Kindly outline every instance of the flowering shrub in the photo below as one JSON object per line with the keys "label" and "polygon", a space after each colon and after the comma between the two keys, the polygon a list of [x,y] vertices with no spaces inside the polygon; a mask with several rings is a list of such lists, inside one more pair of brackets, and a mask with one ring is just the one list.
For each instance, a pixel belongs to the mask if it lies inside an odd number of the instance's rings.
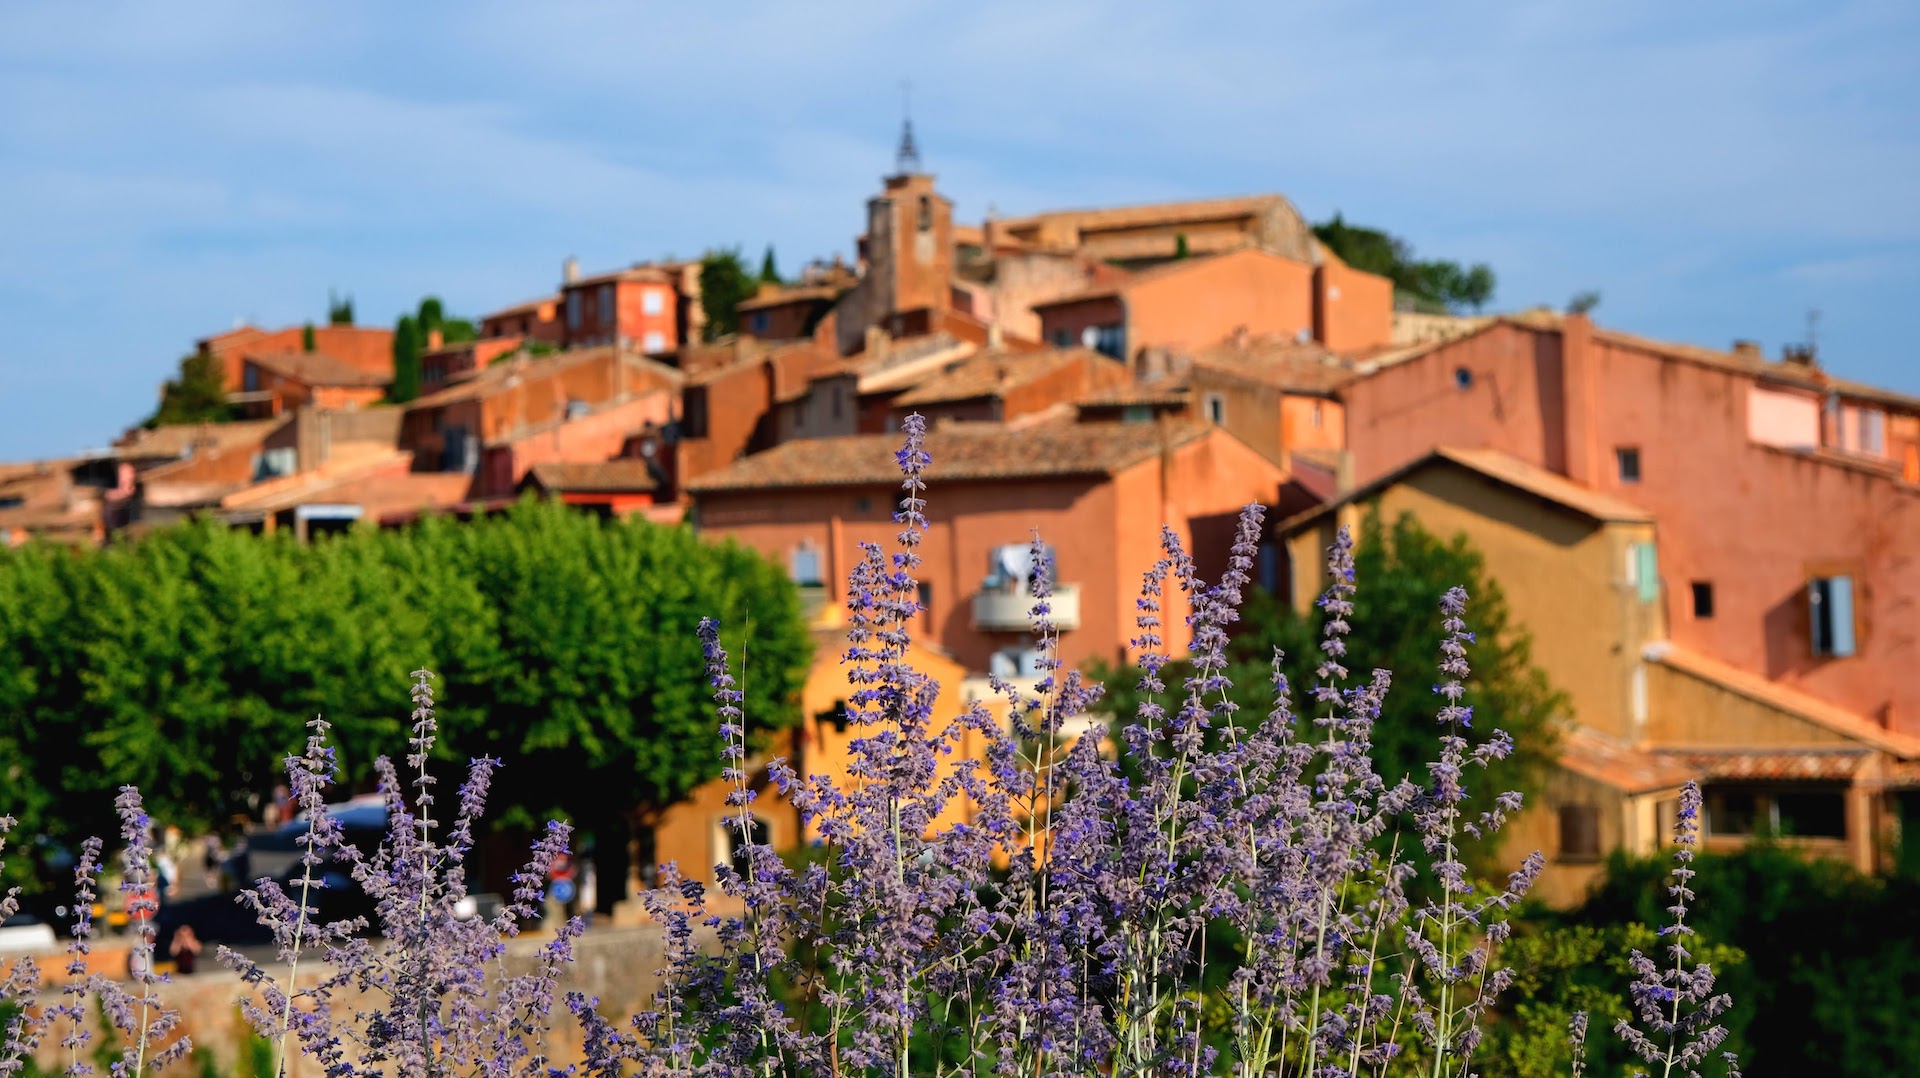
{"label": "flowering shrub", "polygon": [[[744,697],[712,620],[699,628],[716,705],[739,857],[715,870],[738,913],[712,913],[703,887],[668,865],[644,904],[665,935],[668,964],[650,1009],[619,1026],[579,993],[564,999],[585,1038],[585,1058],[562,1068],[540,1054],[578,922],[557,929],[537,970],[514,978],[497,971],[504,940],[535,917],[546,866],[566,848],[567,829],[552,825],[508,906],[493,920],[459,920],[464,865],[496,760],[474,760],[448,830],[440,832],[427,760],[437,735],[428,676],[418,672],[408,777],[383,759],[378,769],[392,823],[385,846],[365,858],[341,841],[321,807],[336,766],[321,722],[289,768],[292,788],[311,818],[298,895],[263,881],[246,898],[274,931],[288,970],[284,984],[234,954],[225,956],[260,992],[248,1015],[283,1057],[297,1047],[333,1074],[443,1074],[1016,1076],[1090,1075],[1468,1075],[1493,1005],[1511,978],[1499,959],[1510,912],[1544,865],[1537,852],[1496,883],[1476,880],[1458,855],[1462,841],[1494,834],[1521,805],[1517,794],[1476,792],[1473,779],[1513,747],[1500,732],[1469,742],[1467,594],[1443,595],[1433,761],[1419,777],[1377,775],[1368,748],[1392,676],[1355,676],[1343,665],[1355,588],[1350,537],[1333,545],[1319,662],[1300,709],[1276,655],[1268,710],[1243,715],[1228,692],[1226,648],[1262,535],[1260,507],[1243,512],[1223,578],[1206,583],[1171,529],[1137,603],[1140,706],[1121,724],[1100,712],[1097,688],[1060,664],[1043,545],[1035,538],[1034,617],[1044,658],[1036,685],[995,684],[1004,712],[977,703],[946,727],[933,720],[937,686],[907,662],[925,521],[923,421],[907,423],[897,551],[866,543],[848,581],[851,765],[846,776],[801,775],[775,760],[772,777],[817,838],[817,849],[791,863],[754,837]],[[1636,952],[1635,1018],[1615,1030],[1656,1075],[1694,1074],[1715,1055],[1727,1001],[1686,947],[1699,790],[1684,791],[1665,965]],[[327,858],[344,859],[378,908],[378,944],[349,924],[313,924],[309,892]],[[6,990],[28,1005],[11,1020],[4,1059],[17,1059],[67,1007],[36,1008],[17,970]],[[1170,685],[1167,598],[1184,596],[1191,673]],[[131,792],[121,806],[135,858],[144,857],[144,819]],[[1580,1014],[1569,1031],[1569,1074],[1581,1074],[1589,1028]],[[170,1017],[131,1027],[130,1054],[162,1040]],[[116,993],[115,1015],[150,1003],[96,979],[67,990]],[[347,1015],[337,998],[350,987],[378,1005]],[[956,751],[970,732],[988,747],[977,759]],[[78,878],[90,882],[96,845]]]}

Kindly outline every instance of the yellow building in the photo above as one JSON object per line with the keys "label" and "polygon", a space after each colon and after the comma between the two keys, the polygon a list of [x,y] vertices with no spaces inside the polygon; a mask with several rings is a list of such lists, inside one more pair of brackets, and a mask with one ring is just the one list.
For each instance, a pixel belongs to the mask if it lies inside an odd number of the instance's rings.
{"label": "yellow building", "polygon": [[[798,773],[831,775],[845,790],[851,786],[852,740],[872,732],[849,724],[845,718],[846,703],[856,691],[842,658],[847,648],[845,629],[831,606],[814,628],[815,656],[802,692],[802,721],[798,727],[776,734],[768,750],[748,758],[746,770],[756,796],[750,808],[759,837],[778,850],[788,850],[814,839],[814,833],[804,833],[800,814],[769,779],[767,768],[774,758],[784,756]],[[683,876],[714,887],[717,867],[731,859],[737,839],[737,809],[726,802],[732,784],[717,778],[698,786],[688,797],[663,811],[653,823],[650,863],[676,863]],[[915,670],[934,679],[942,688],[933,711],[932,726],[937,733],[947,731],[967,707],[965,669],[944,651],[916,640],[910,647],[906,660]],[[950,761],[982,758],[985,746],[979,733],[963,729]],[[965,820],[970,806],[955,800],[935,823],[941,827]],[[732,905],[710,890],[715,909],[727,909]],[[715,774],[722,767],[716,748]]]}
{"label": "yellow building", "polygon": [[1326,587],[1324,554],[1340,524],[1354,527],[1375,507],[1388,522],[1408,513],[1442,539],[1461,534],[1481,553],[1517,624],[1532,634],[1534,661],[1569,699],[1572,713],[1564,717],[1558,769],[1506,833],[1508,851],[1542,850],[1549,862],[1535,893],[1555,904],[1576,903],[1600,874],[1608,851],[1653,852],[1669,834],[1678,786],[1693,777],[1706,788],[1708,848],[1738,845],[1760,832],[1786,832],[1783,841],[1872,870],[1887,865],[1894,826],[1888,788],[1920,768],[1920,739],[1887,731],[1826,703],[1671,645],[1656,558],[1657,522],[1644,510],[1492,450],[1441,449],[1334,501],[1279,523],[1275,535],[1294,570],[1288,576],[1291,602],[1304,613]]}

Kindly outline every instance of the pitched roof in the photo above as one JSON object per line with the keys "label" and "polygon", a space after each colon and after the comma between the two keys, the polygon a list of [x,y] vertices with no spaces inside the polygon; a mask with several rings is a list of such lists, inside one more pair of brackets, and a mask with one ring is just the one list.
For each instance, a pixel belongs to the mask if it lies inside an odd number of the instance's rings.
{"label": "pitched roof", "polygon": [[536,310],[542,306],[557,305],[561,299],[560,295],[556,293],[522,302],[495,310],[484,315],[478,320],[482,322],[505,316]]}
{"label": "pitched roof", "polygon": [[1700,772],[1691,769],[1686,761],[1637,749],[1628,743],[1583,726],[1568,724],[1560,730],[1559,765],[1565,769],[1629,794],[1640,794],[1678,787],[1688,780],[1700,777]]}
{"label": "pitched roof", "polygon": [[393,373],[365,370],[321,352],[249,353],[244,354],[244,361],[304,385],[332,387],[385,387],[393,382]]}
{"label": "pitched roof", "polygon": [[[1057,423],[1012,430],[1000,423],[955,423],[936,426],[927,436],[926,447],[932,461],[926,475],[935,481],[1112,476],[1167,449],[1183,446],[1206,436],[1214,427],[1188,423],[1122,425]],[[686,484],[694,492],[896,484],[901,480],[896,458],[900,437],[894,433],[786,442]]]}
{"label": "pitched roof", "polygon": [[1345,506],[1370,499],[1426,467],[1442,464],[1461,467],[1492,481],[1602,523],[1652,523],[1654,518],[1651,513],[1634,505],[1585,487],[1496,450],[1441,447],[1337,499],[1282,521],[1274,527],[1277,534],[1288,534]]}
{"label": "pitched roof", "polygon": [[595,462],[546,462],[533,465],[530,471],[530,479],[548,492],[610,493],[654,490],[658,485],[649,461],[634,457]]}
{"label": "pitched roof", "polygon": [[1854,740],[1905,759],[1920,759],[1920,737],[1893,731],[1851,711],[1801,691],[1664,641],[1649,644],[1642,650],[1644,658],[1794,716]]}
{"label": "pitched roof", "polygon": [[1298,394],[1329,395],[1358,377],[1351,362],[1333,354],[1317,343],[1267,337],[1239,343],[1229,341],[1196,352],[1192,357],[1193,367]]}
{"label": "pitched roof", "polygon": [[736,311],[746,311],[774,307],[804,301],[815,301],[830,302],[852,287],[853,281],[843,283],[788,287],[778,287],[764,290],[753,296],[736,304]]}
{"label": "pitched roof", "polygon": [[121,458],[180,458],[202,448],[229,449],[258,443],[283,424],[294,421],[290,415],[267,419],[224,423],[180,424],[129,430],[115,442],[114,454]]}
{"label": "pitched roof", "polygon": [[[619,346],[603,345],[594,347],[568,350],[551,356],[537,358],[517,357],[490,364],[462,380],[443,389],[416,399],[407,406],[411,410],[439,407],[462,401],[487,397],[505,388],[512,378],[532,379],[547,377],[585,363],[607,359]],[[686,378],[678,369],[621,348],[618,353],[629,369],[641,373],[654,380],[654,388],[679,387]]]}
{"label": "pitched roof", "polygon": [[1170,377],[1151,382],[1131,382],[1091,392],[1074,403],[1081,409],[1107,409],[1137,406],[1184,406],[1189,402],[1188,387],[1184,377]]}
{"label": "pitched roof", "polygon": [[951,363],[938,373],[896,398],[895,406],[948,403],[1000,396],[1007,392],[1077,364],[1123,367],[1118,361],[1084,348],[1071,348],[1019,353],[1000,351],[978,353]]}
{"label": "pitched roof", "polygon": [[[1833,376],[1817,366],[1780,361],[1685,343],[1658,340],[1596,325],[1591,329],[1594,341],[1663,358],[1748,375],[1760,380],[1822,393],[1831,392],[1912,412],[1920,412],[1920,397]],[[1362,376],[1418,358],[1455,343],[1506,325],[1536,332],[1561,332],[1566,316],[1548,309],[1537,309],[1490,317],[1463,333],[1371,354],[1357,369]]]}

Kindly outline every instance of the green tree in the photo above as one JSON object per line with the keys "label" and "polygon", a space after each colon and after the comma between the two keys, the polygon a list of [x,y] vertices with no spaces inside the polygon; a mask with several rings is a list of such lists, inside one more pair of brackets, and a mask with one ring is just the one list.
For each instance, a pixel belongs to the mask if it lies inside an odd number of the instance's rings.
{"label": "green tree", "polygon": [[328,309],[328,320],[331,325],[352,325],[354,321],[354,312],[353,301],[351,295],[338,299],[330,289]]}
{"label": "green tree", "polygon": [[224,422],[235,418],[234,410],[228,402],[222,360],[210,354],[195,352],[180,360],[178,375],[164,384],[160,403],[155,413],[144,422],[147,427],[191,423]]}
{"label": "green tree", "polygon": [[1175,249],[1173,259],[1178,260],[1190,258],[1190,250],[1188,238],[1185,233],[1178,233],[1176,237]]}
{"label": "green tree", "polygon": [[393,366],[393,381],[389,391],[389,400],[395,403],[407,403],[419,397],[422,375],[421,358],[425,336],[414,317],[403,315],[397,323],[392,342]]}
{"label": "green tree", "polygon": [[774,246],[770,243],[765,250],[759,273],[758,281],[763,284],[772,284],[777,285],[782,282],[776,266]]}
{"label": "green tree", "polygon": [[284,534],[254,536],[208,521],[168,528],[141,540],[79,555],[35,544],[0,552],[0,646],[10,658],[0,672],[0,809],[22,817],[23,833],[66,838],[110,832],[113,795],[120,783],[138,783],[159,821],[208,826],[245,812],[277,782],[277,762],[300,743],[302,721],[320,713],[335,724],[340,757],[352,782],[365,783],[372,757],[404,745],[407,672],[424,667],[438,672],[449,769],[482,752],[509,760],[494,789],[503,821],[528,823],[562,813],[599,837],[602,871],[618,880],[629,820],[667,805],[719,771],[716,732],[695,629],[701,616],[717,616],[755,689],[748,719],[757,733],[794,723],[811,647],[796,593],[780,567],[736,544],[705,542],[689,529],[636,521],[605,523],[560,505],[532,500],[467,524],[435,517],[403,530],[364,529],[302,545]]}
{"label": "green tree", "polygon": [[316,331],[313,323],[309,322],[302,327],[302,347],[304,352],[312,353],[317,351]]}
{"label": "green tree", "polygon": [[745,269],[738,248],[710,250],[702,259],[699,277],[702,309],[705,317],[704,338],[710,341],[735,334],[738,330],[737,304],[751,297],[756,287]]}
{"label": "green tree", "polygon": [[1586,315],[1597,307],[1601,301],[1601,293],[1596,290],[1587,290],[1575,294],[1569,301],[1566,309],[1569,314]]}
{"label": "green tree", "polygon": [[1449,311],[1470,307],[1477,311],[1492,299],[1498,281],[1491,267],[1482,262],[1468,266],[1452,261],[1423,261],[1416,258],[1410,245],[1400,238],[1378,229],[1350,224],[1338,212],[1331,218],[1312,227],[1316,237],[1350,267],[1389,278],[1394,284],[1397,298],[1417,309]]}

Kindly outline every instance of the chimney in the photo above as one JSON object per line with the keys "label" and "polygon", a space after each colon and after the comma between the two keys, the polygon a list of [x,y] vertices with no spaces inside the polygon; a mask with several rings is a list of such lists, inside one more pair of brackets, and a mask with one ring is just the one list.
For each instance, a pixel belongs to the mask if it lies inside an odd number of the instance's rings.
{"label": "chimney", "polygon": [[1815,349],[1811,344],[1790,345],[1783,346],[1782,353],[1783,363],[1810,368],[1818,367]]}
{"label": "chimney", "polygon": [[1231,336],[1231,343],[1236,350],[1244,350],[1247,346],[1249,338],[1249,330],[1244,324],[1235,328]]}
{"label": "chimney", "polygon": [[568,284],[576,283],[580,278],[580,267],[577,257],[568,257],[563,264],[563,283]]}
{"label": "chimney", "polygon": [[436,327],[428,330],[426,341],[426,351],[439,351],[444,345],[444,337],[442,329]]}
{"label": "chimney", "polygon": [[1763,358],[1760,343],[1749,339],[1736,339],[1733,343],[1733,351],[1735,355],[1745,359],[1759,360]]}

